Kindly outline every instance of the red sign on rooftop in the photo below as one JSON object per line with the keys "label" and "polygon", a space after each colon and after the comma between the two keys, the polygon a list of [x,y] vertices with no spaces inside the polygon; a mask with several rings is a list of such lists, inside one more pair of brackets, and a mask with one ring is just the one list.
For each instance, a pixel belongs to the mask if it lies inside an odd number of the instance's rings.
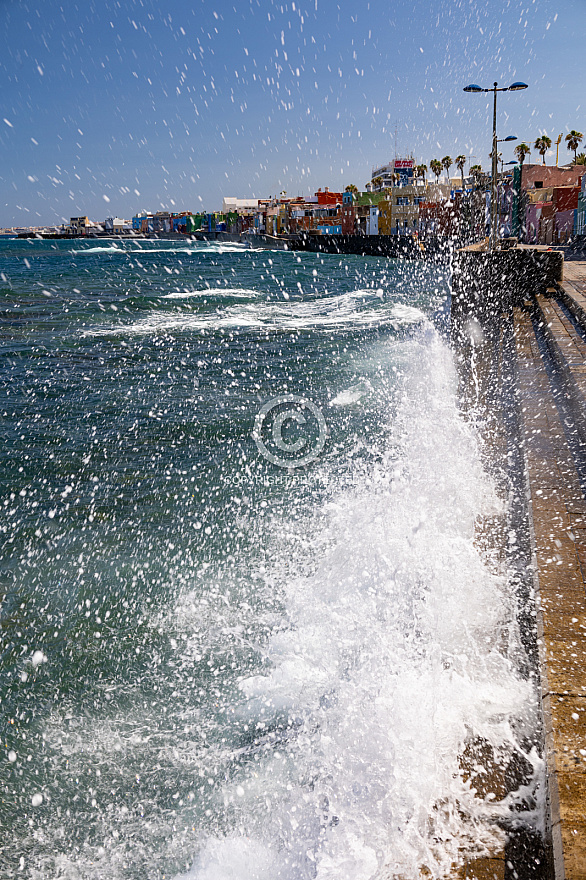
{"label": "red sign on rooftop", "polygon": [[412,169],[414,166],[414,159],[394,159],[394,169]]}

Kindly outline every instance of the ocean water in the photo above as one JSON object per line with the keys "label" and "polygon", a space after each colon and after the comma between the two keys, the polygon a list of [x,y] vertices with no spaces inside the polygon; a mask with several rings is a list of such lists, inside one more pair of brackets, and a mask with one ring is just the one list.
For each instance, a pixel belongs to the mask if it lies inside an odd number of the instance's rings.
{"label": "ocean water", "polygon": [[515,600],[505,572],[482,554],[476,539],[478,521],[502,513],[503,503],[484,468],[480,436],[458,409],[456,372],[444,329],[448,280],[441,266],[370,258],[263,251],[191,242],[1,241],[0,248],[2,315],[0,393],[1,621],[0,876],[8,878],[189,878],[193,880],[367,880],[416,876],[423,864],[437,878],[466,852],[483,852],[503,838],[498,824],[516,805],[476,795],[458,760],[468,741],[486,740],[501,757],[524,751],[538,781],[541,760],[523,744],[536,721],[534,688],[519,671]]}

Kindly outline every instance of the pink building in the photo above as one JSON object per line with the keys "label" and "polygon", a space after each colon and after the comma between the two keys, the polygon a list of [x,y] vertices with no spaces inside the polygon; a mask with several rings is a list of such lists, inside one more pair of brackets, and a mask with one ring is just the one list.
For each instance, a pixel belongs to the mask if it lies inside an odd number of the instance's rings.
{"label": "pink building", "polygon": [[566,243],[571,237],[573,233],[575,210],[571,209],[572,210],[560,211],[555,214],[555,240],[559,243]]}
{"label": "pink building", "polygon": [[554,207],[551,201],[528,204],[526,218],[526,232],[525,239],[526,243],[533,244],[552,244],[554,239]]}
{"label": "pink building", "polygon": [[521,186],[522,190],[556,187],[574,186],[579,185],[580,179],[584,172],[584,166],[571,166],[560,168],[556,166],[548,166],[540,164],[524,164],[522,167],[522,177]]}
{"label": "pink building", "polygon": [[525,241],[529,244],[535,244],[538,240],[539,229],[542,203],[535,203],[527,205],[526,220],[526,226]]}

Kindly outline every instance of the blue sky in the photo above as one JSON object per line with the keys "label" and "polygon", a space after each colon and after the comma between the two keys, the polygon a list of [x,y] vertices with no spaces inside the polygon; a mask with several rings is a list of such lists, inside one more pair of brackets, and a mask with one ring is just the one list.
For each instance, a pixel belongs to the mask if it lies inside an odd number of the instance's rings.
{"label": "blue sky", "polygon": [[[310,194],[319,187],[342,188],[351,182],[363,189],[374,165],[411,152],[421,161],[464,153],[487,169],[491,126],[490,96],[463,93],[462,87],[472,81],[485,86],[523,79],[531,88],[499,96],[499,137],[513,134],[532,141],[543,132],[553,139],[574,127],[586,134],[584,55],[586,0],[492,0],[482,3],[469,0],[353,0],[167,0],[158,3],[153,0],[0,0],[0,225],[60,222],[81,213],[97,220],[113,215],[129,218],[138,210],[219,209],[223,196],[258,197],[279,193]],[[504,150],[504,160],[512,158],[513,143]],[[562,144],[560,163],[571,156]]]}

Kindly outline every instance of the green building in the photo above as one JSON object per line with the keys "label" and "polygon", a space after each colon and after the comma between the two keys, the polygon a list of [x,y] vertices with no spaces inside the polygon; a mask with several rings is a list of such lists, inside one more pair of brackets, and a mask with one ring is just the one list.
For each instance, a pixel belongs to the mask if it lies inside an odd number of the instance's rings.
{"label": "green building", "polygon": [[581,187],[578,199],[578,203],[574,227],[574,236],[586,236],[586,169],[584,174],[581,179]]}

